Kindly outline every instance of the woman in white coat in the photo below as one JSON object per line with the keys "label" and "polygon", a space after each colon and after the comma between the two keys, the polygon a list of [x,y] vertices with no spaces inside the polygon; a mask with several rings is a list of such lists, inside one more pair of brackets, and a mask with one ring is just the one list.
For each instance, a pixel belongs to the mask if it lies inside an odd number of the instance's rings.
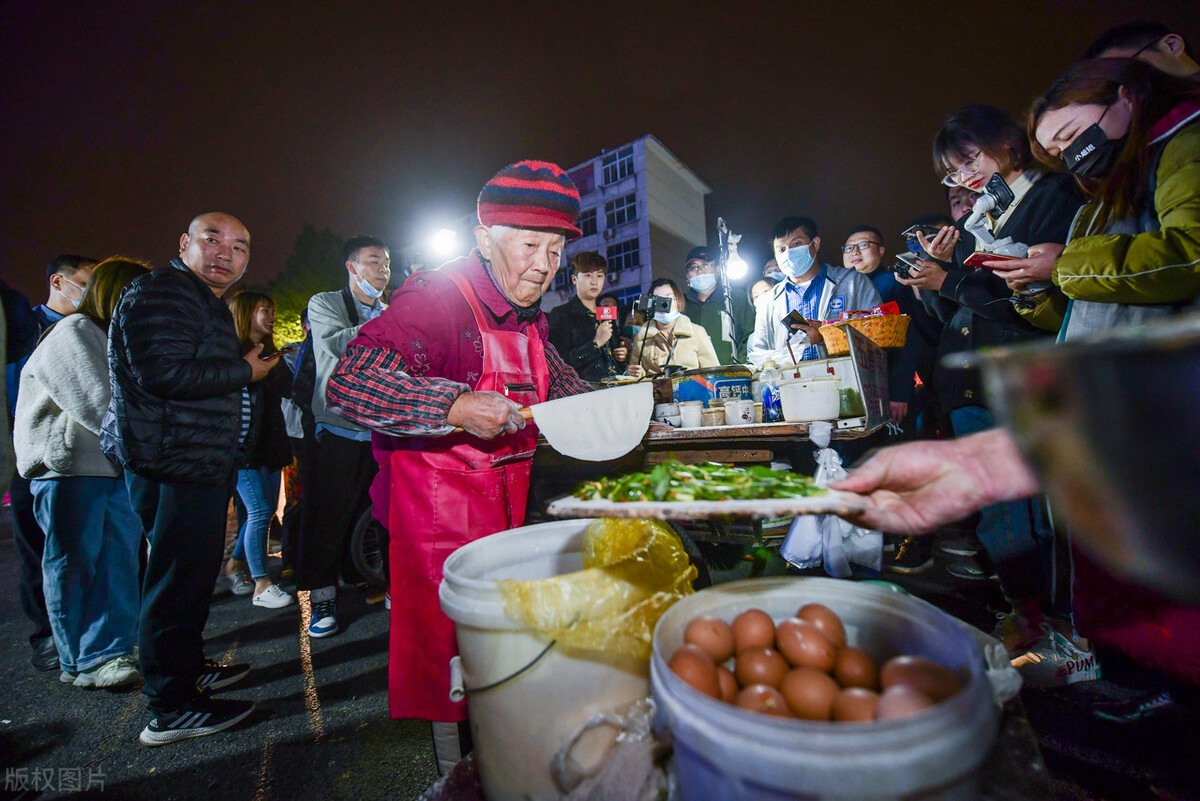
{"label": "woman in white coat", "polygon": [[59,655],[62,681],[80,687],[114,687],[141,681],[133,651],[136,642],[140,596],[138,580],[142,527],[131,507],[122,472],[102,454],[99,442],[100,425],[109,403],[108,328],[113,308],[125,287],[148,270],[145,264],[113,257],[95,267],[78,311],[49,327],[23,369],[21,390],[14,418],[14,442],[19,473],[31,481],[35,515],[46,536],[43,564],[43,584],[53,637]]}

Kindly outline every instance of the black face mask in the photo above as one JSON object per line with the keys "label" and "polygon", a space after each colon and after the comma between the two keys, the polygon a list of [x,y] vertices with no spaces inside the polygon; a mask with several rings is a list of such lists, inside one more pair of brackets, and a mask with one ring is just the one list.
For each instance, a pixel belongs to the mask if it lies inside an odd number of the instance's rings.
{"label": "black face mask", "polygon": [[1062,153],[1062,158],[1068,170],[1081,177],[1091,179],[1100,179],[1107,175],[1111,170],[1124,145],[1125,136],[1118,139],[1110,139],[1099,124],[1107,113],[1107,108],[1099,120],[1072,141]]}

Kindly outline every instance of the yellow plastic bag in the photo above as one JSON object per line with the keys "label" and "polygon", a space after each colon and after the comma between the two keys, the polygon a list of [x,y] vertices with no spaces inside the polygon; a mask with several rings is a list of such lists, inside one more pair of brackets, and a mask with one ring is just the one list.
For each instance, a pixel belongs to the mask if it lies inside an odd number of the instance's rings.
{"label": "yellow plastic bag", "polygon": [[697,575],[676,534],[665,522],[649,520],[602,519],[591,524],[586,531],[583,552],[583,570],[546,579],[523,581],[504,580],[499,584],[507,615],[565,646],[623,654],[649,661],[654,627],[662,613],[679,599],[693,592],[692,581]]}

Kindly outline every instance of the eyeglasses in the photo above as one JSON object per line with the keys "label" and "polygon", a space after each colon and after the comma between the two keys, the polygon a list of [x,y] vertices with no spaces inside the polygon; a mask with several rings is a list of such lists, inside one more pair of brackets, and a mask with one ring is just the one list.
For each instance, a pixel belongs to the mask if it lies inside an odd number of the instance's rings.
{"label": "eyeglasses", "polygon": [[685,268],[685,275],[692,276],[706,272],[716,272],[710,263],[697,261],[691,261]]}
{"label": "eyeglasses", "polygon": [[868,240],[850,244],[841,247],[841,252],[847,254],[854,252],[864,253],[872,246],[877,246],[882,244],[880,243]]}
{"label": "eyeglasses", "polygon": [[976,174],[980,171],[981,166],[977,159],[982,155],[982,151],[978,151],[969,157],[955,170],[948,171],[946,176],[942,180],[942,184],[948,187],[954,187],[958,186],[960,181]]}

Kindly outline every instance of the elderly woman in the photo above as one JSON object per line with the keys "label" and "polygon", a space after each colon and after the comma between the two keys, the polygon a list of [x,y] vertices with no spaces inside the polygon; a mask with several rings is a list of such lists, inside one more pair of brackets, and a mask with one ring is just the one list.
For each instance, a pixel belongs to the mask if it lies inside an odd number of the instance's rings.
{"label": "elderly woman", "polygon": [[328,384],[329,409],[374,431],[373,449],[380,468],[371,490],[376,518],[389,521],[391,599],[389,690],[391,716],[432,720],[439,767],[446,769],[457,762],[466,704],[449,700],[448,662],[457,651],[453,623],[442,613],[437,596],[444,561],[457,548],[482,537],[523,524],[537,430],[521,416],[521,407],[590,390],[548,341],[548,323],[539,306],[560,265],[566,239],[581,235],[575,223],[580,203],[577,189],[561,168],[548,162],[522,161],[502,169],[481,191],[478,201],[477,249],[463,258],[413,276],[394,296],[381,316],[365,324],[347,348]]}
{"label": "elderly woman", "polygon": [[137,638],[140,597],[138,576],[142,526],[132,509],[122,472],[102,454],[99,438],[102,419],[109,404],[108,331],[114,307],[126,286],[147,271],[147,264],[112,257],[98,264],[90,278],[77,314],[67,316],[48,329],[24,368],[14,423],[14,434],[19,473],[31,481],[36,519],[46,535],[43,563],[43,584],[54,642],[59,654],[62,682],[85,688],[116,687],[141,681],[133,651]]}
{"label": "elderly woman", "polygon": [[671,279],[657,279],[651,283],[651,295],[671,299],[670,311],[656,313],[637,334],[631,349],[631,358],[640,361],[629,368],[628,373],[636,376],[661,374],[667,366],[677,366],[687,369],[718,366],[720,363],[709,335],[703,327],[694,323],[682,313],[686,302],[678,286]]}

